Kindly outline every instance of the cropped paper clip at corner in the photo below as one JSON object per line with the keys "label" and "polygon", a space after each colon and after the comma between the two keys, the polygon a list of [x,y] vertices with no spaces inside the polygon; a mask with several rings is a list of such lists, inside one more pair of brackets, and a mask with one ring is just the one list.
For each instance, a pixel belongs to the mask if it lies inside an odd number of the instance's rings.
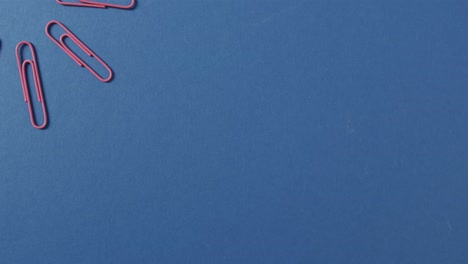
{"label": "cropped paper clip at corner", "polygon": [[109,3],[96,1],[94,0],[80,0],[80,2],[93,5],[99,5],[99,6],[115,8],[122,9],[131,9],[135,6],[136,2],[136,0],[132,0],[130,4],[128,5],[122,5]]}
{"label": "cropped paper clip at corner", "polygon": [[62,5],[67,6],[85,7],[103,8],[105,8],[105,6],[101,5],[94,4],[84,3],[80,1],[81,2],[65,2],[61,0],[56,0],[56,2]]}
{"label": "cropped paper clip at corner", "polygon": [[109,8],[127,9],[131,9],[135,6],[136,2],[136,0],[132,0],[130,4],[128,5],[114,4],[105,2],[101,2],[92,0],[79,0],[79,2],[65,2],[61,0],[56,0],[56,2],[62,5],[67,6],[89,7],[100,8],[104,8],[111,7]]}
{"label": "cropped paper clip at corner", "polygon": [[[16,47],[16,54],[18,66],[24,97],[25,102],[27,102],[30,115],[30,119],[32,124],[34,128],[39,129],[44,129],[48,123],[48,119],[46,105],[44,99],[42,85],[40,75],[38,68],[37,59],[34,47],[31,43],[26,41],[21,41]],[[41,103],[43,112],[43,125],[38,125],[35,120],[34,112],[29,91],[28,83],[27,78],[27,65],[31,65],[34,78],[34,82],[36,89],[38,100]],[[22,61],[21,50],[22,46],[28,46],[31,52],[32,59]]]}
{"label": "cropped paper clip at corner", "polygon": [[[87,69],[98,79],[103,82],[109,82],[113,77],[113,72],[111,68],[97,55],[88,47],[77,37],[66,27],[60,22],[55,20],[51,20],[46,26],[45,31],[48,37],[58,46],[69,56],[81,67],[85,67]],[[65,43],[65,38],[69,38],[80,48],[89,56],[94,58],[107,70],[109,74],[107,78],[105,78],[100,75],[69,48]],[[55,24],[60,27],[65,31],[58,40],[51,35],[50,31],[50,27]]]}

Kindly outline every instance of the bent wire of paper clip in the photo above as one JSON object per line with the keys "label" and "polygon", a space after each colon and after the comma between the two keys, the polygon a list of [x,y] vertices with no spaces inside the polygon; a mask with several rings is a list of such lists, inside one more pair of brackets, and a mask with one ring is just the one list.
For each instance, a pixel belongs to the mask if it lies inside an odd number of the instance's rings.
{"label": "bent wire of paper clip", "polygon": [[[25,102],[27,102],[30,115],[30,119],[32,124],[34,128],[39,129],[44,129],[48,123],[48,119],[46,105],[43,94],[42,84],[38,67],[37,58],[35,52],[34,46],[29,42],[25,41],[21,41],[16,47],[16,54],[18,66],[24,97]],[[31,65],[34,78],[34,82],[36,89],[38,100],[41,103],[43,112],[43,124],[39,125],[37,124],[34,116],[34,112],[29,92],[29,88],[27,78],[27,65]],[[20,53],[23,46],[28,46],[31,52],[32,59],[28,59],[23,61]]]}
{"label": "bent wire of paper clip", "polygon": [[103,2],[101,2],[93,0],[79,0],[79,2],[65,2],[61,0],[56,0],[56,2],[62,5],[67,6],[89,7],[100,8],[104,8],[108,7],[122,9],[131,9],[135,6],[136,2],[136,0],[132,0],[132,2],[128,5],[115,4]]}
{"label": "bent wire of paper clip", "polygon": [[[85,67],[87,69],[98,79],[103,82],[109,82],[113,77],[113,72],[111,68],[97,55],[88,47],[77,37],[64,25],[60,22],[56,20],[52,20],[45,26],[45,31],[48,37],[68,55],[81,67]],[[101,65],[107,70],[109,74],[107,78],[103,77],[99,74],[91,67],[74,53],[65,43],[65,38],[70,38],[75,44],[85,52],[88,56],[96,58]],[[50,27],[55,24],[60,27],[65,31],[58,40],[50,34]]]}

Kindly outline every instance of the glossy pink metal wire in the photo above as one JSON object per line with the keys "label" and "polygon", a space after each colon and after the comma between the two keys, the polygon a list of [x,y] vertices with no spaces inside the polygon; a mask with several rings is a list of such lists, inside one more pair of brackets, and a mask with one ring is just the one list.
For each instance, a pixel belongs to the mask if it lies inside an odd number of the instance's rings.
{"label": "glossy pink metal wire", "polygon": [[136,0],[132,0],[132,2],[128,5],[122,5],[109,3],[101,2],[93,0],[80,0],[80,2],[89,4],[101,6],[114,8],[125,9],[131,9],[135,6],[136,2]]}
{"label": "glossy pink metal wire", "polygon": [[[30,119],[32,124],[34,128],[39,129],[43,129],[47,126],[48,120],[46,105],[44,99],[42,86],[39,72],[37,63],[37,59],[34,47],[31,43],[26,41],[21,41],[16,47],[16,55],[24,97],[25,102],[27,102],[30,115]],[[35,120],[34,113],[30,97],[28,85],[27,78],[26,68],[28,64],[31,65],[33,73],[34,79],[38,100],[41,103],[43,112],[43,125],[38,125]],[[22,61],[20,51],[23,45],[28,46],[31,51],[32,59]]]}
{"label": "glossy pink metal wire", "polygon": [[[56,20],[51,20],[46,26],[45,31],[49,38],[67,54],[81,67],[85,67],[87,69],[98,79],[103,82],[109,82],[113,77],[113,72],[111,68],[98,56],[77,37],[64,25],[60,22]],[[109,77],[105,78],[101,76],[92,68],[85,62],[74,53],[65,43],[65,38],[69,38],[85,52],[88,56],[93,57],[99,61],[99,63],[103,65],[109,73]],[[59,40],[53,37],[50,32],[50,27],[55,24],[59,26],[66,32],[60,36]]]}
{"label": "glossy pink metal wire", "polygon": [[93,0],[79,0],[79,2],[65,2],[61,0],[56,0],[56,2],[62,5],[67,6],[89,7],[100,8],[104,8],[109,7],[113,8],[126,9],[132,9],[135,5],[136,4],[136,0],[132,0],[132,2],[128,5],[123,5],[108,3],[95,1]]}
{"label": "glossy pink metal wire", "polygon": [[105,8],[105,6],[96,4],[84,3],[80,1],[81,2],[65,2],[61,0],[56,0],[56,2],[62,5],[67,6],[71,6],[86,7],[103,8]]}

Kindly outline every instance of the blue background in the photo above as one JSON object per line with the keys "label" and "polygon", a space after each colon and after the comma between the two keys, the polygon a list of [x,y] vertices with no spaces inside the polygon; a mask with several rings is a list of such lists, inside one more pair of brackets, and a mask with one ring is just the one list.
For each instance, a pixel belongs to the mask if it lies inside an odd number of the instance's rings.
{"label": "blue background", "polygon": [[[0,263],[415,263],[465,263],[468,256],[468,138],[468,5],[467,1],[281,0],[223,0],[139,1],[134,11],[64,7],[51,0],[2,1],[0,6]],[[20,40],[29,40],[36,46],[51,125],[44,132],[32,128],[22,93],[13,49]],[[111,66],[116,74],[112,83],[101,83],[85,69],[80,68],[44,35],[45,24],[51,19],[59,19]]]}

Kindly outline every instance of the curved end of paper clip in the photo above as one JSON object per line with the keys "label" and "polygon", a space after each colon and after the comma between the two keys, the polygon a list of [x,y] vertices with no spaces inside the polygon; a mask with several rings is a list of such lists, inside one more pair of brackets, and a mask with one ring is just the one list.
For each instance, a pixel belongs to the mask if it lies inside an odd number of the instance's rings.
{"label": "curved end of paper clip", "polygon": [[69,32],[69,30],[64,24],[57,20],[52,20],[48,22],[45,27],[45,32],[49,37],[53,39],[53,37],[51,33],[50,34],[50,29],[54,24],[58,25],[58,26],[63,28],[65,31]]}
{"label": "curved end of paper clip", "polygon": [[87,64],[85,63],[83,64],[83,68],[84,67],[93,74],[96,78],[102,82],[109,82],[113,79],[114,75],[112,70],[103,60],[96,56],[95,58],[97,59],[108,72],[109,74],[107,78],[105,78],[103,77]]}
{"label": "curved end of paper clip", "polygon": [[48,125],[48,118],[46,112],[45,106],[43,103],[43,114],[44,112],[43,116],[44,120],[42,125],[37,125],[35,122],[34,118],[32,116],[31,118],[31,122],[33,127],[37,129],[41,129],[41,130],[46,128]]}
{"label": "curved end of paper clip", "polygon": [[107,79],[101,80],[104,82],[110,82],[113,78],[114,77],[113,72],[110,68],[111,67],[105,67],[108,69],[109,73],[109,77]]}
{"label": "curved end of paper clip", "polygon": [[[59,21],[55,20],[52,20],[46,24],[45,31],[46,35],[53,40],[55,40],[52,36],[50,32],[50,27],[54,24],[62,25],[61,24]],[[59,43],[56,41],[55,41],[55,42]]]}

